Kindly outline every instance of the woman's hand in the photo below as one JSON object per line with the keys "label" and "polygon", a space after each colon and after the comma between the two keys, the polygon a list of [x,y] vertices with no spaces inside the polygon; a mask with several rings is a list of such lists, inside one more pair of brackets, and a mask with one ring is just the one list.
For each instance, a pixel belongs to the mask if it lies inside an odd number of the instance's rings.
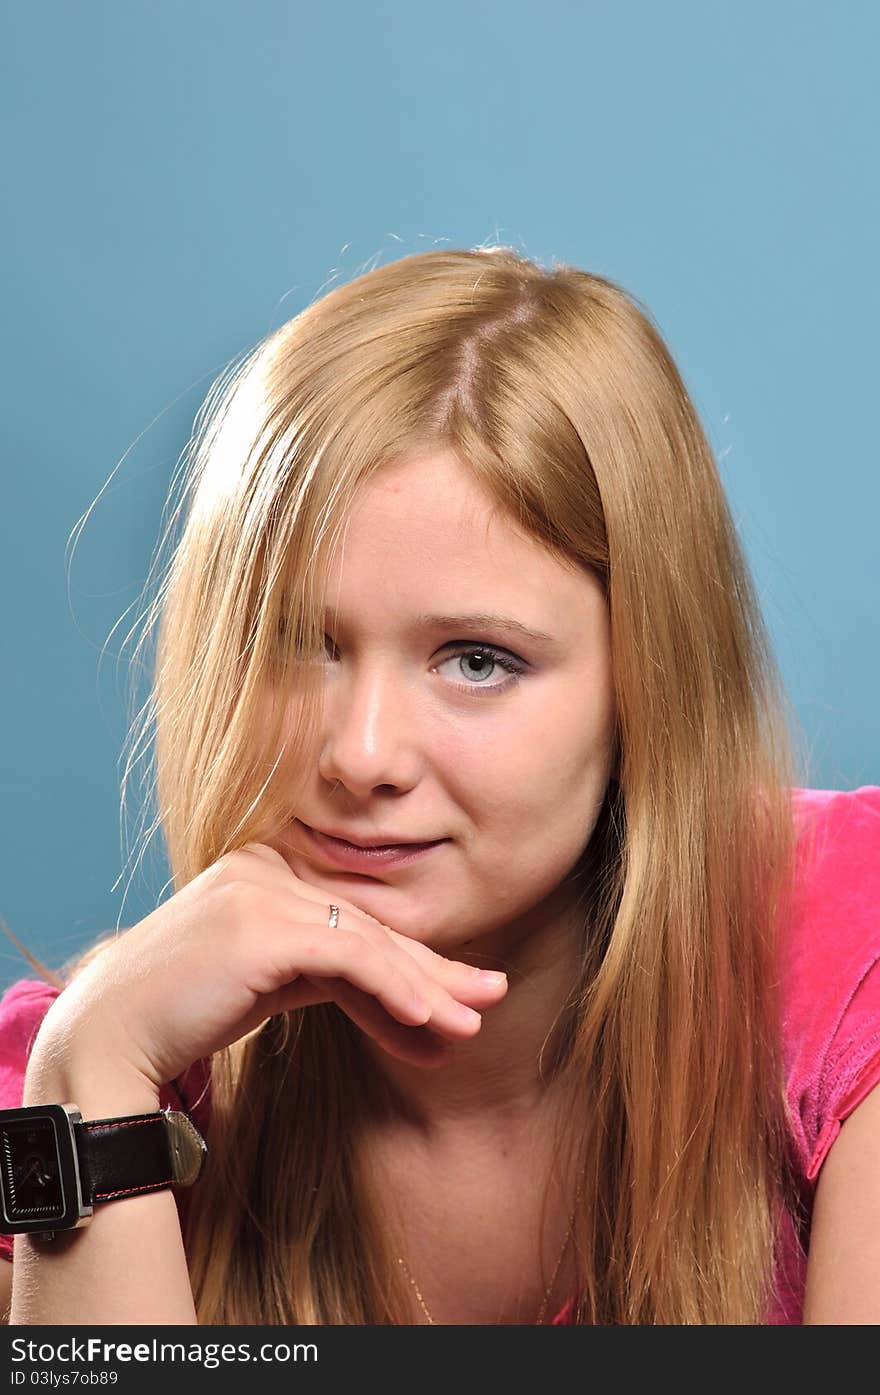
{"label": "woman's hand", "polygon": [[332,900],[339,908],[338,927],[328,926],[329,896],[297,878],[280,853],[262,843],[250,843],[240,850],[226,854],[148,916],[108,945],[67,985],[46,1014],[34,1049],[49,1041],[52,1051],[81,1062],[97,1058],[137,1071],[158,1089],[181,1074],[187,1067],[256,1029],[267,1017],[296,1008],[333,1000],[364,1031],[393,1056],[428,1067],[444,1060],[453,1041],[473,1036],[482,1024],[478,1009],[498,1003],[507,991],[507,980],[444,957],[383,924],[337,895]]}

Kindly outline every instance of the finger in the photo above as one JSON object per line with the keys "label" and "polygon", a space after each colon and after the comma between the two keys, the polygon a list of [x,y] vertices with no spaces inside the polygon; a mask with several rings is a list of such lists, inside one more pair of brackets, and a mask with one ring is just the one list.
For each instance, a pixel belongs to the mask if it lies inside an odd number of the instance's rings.
{"label": "finger", "polygon": [[[474,982],[470,975],[466,981],[466,993],[453,992],[438,979],[437,967],[449,963],[428,951],[420,964],[416,956],[405,952],[406,937],[395,934],[383,925],[355,919],[350,922],[351,928],[376,944],[379,949],[391,954],[404,976],[412,982],[415,993],[431,1006],[429,1021],[434,1030],[453,1037],[470,1034],[479,1030],[481,1023],[480,1013],[462,999],[467,995],[474,996],[481,1007],[486,1005],[486,993],[474,993]],[[456,973],[450,964],[447,976],[455,988]],[[499,995],[496,987],[489,992],[489,1001],[496,1001]]]}
{"label": "finger", "polygon": [[439,1065],[451,1058],[454,1049],[451,1043],[438,1036],[428,1026],[403,1026],[387,1014],[376,999],[362,993],[345,980],[339,980],[334,983],[334,1000],[355,1024],[389,1053],[412,1064],[427,1067]]}
{"label": "finger", "polygon": [[429,974],[438,979],[448,991],[461,1001],[469,1001],[471,997],[480,1002],[497,1001],[506,993],[509,985],[507,975],[502,971],[481,969],[465,962],[444,956],[423,943],[386,926],[386,931],[396,944]]}
{"label": "finger", "polygon": [[272,1012],[284,1012],[332,1000],[367,1034],[391,1054],[411,1063],[424,1066],[439,1065],[452,1054],[452,1044],[423,1025],[404,1026],[390,1016],[376,999],[354,987],[343,978],[311,979],[302,975],[285,990],[280,990]]}
{"label": "finger", "polygon": [[[429,967],[427,972],[411,954],[405,953],[401,943],[406,937],[393,936],[386,927],[370,918],[353,917],[340,906],[340,924],[331,932],[336,935],[340,929],[361,937],[387,959],[410,985],[414,998],[426,1004],[431,1011],[415,1019],[407,1016],[400,1019],[409,1023],[430,1021],[432,1027],[443,1034],[455,1037],[470,1035],[479,1030],[481,1023],[480,1014],[448,990],[431,970],[434,964],[443,962],[439,956],[430,955],[426,962]],[[497,989],[490,997],[497,998]]]}
{"label": "finger", "polygon": [[365,992],[379,999],[388,1012],[409,1025],[422,1025],[432,1015],[433,1005],[429,997],[414,987],[412,975],[406,973],[394,955],[355,928],[342,922],[333,930],[300,922],[292,927],[288,920],[275,922],[271,944],[261,943],[261,954],[274,951],[275,964],[272,976],[291,980],[299,973],[314,978],[343,977]]}
{"label": "finger", "polygon": [[376,999],[354,987],[343,978],[310,978],[300,974],[296,981],[272,995],[271,1006],[264,1010],[267,1017],[326,1002],[335,1002],[357,1026],[391,1054],[409,1063],[425,1067],[436,1066],[449,1059],[453,1050],[452,1044],[426,1027],[417,1025],[403,1025],[390,1016]]}

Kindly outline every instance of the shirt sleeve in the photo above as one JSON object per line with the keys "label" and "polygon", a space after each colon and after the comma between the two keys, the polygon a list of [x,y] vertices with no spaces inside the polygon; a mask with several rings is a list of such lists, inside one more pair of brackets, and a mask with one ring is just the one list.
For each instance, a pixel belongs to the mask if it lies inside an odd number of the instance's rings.
{"label": "shirt sleeve", "polygon": [[[21,1107],[23,1099],[25,1073],[33,1043],[45,1015],[60,990],[43,980],[21,979],[7,988],[0,999],[0,1109]],[[12,1262],[13,1254],[13,1236],[0,1233],[0,1256]]]}
{"label": "shirt sleeve", "polygon": [[797,1159],[802,1177],[812,1187],[844,1120],[880,1081],[880,786],[864,786],[851,792],[814,790],[799,791],[800,834],[794,914],[785,939],[784,1012],[783,1032],[788,1094]]}

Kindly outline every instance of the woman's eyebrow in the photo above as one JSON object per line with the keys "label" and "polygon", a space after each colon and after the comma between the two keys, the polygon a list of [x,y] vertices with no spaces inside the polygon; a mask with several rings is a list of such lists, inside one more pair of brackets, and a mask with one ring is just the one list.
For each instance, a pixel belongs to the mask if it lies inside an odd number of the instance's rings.
{"label": "woman's eyebrow", "polygon": [[465,615],[455,615],[423,614],[416,617],[415,625],[427,629],[474,629],[493,628],[504,629],[517,636],[528,641],[554,648],[562,648],[562,642],[558,637],[534,629],[511,617],[485,612],[475,612]]}
{"label": "woman's eyebrow", "polygon": [[[488,612],[472,612],[465,615],[437,614],[420,614],[414,617],[412,630],[442,630],[479,631],[487,629],[505,630],[513,636],[551,650],[562,650],[565,642],[559,637],[535,629],[512,617]],[[338,613],[328,607],[325,612],[325,620],[332,615],[334,623],[338,623]]]}

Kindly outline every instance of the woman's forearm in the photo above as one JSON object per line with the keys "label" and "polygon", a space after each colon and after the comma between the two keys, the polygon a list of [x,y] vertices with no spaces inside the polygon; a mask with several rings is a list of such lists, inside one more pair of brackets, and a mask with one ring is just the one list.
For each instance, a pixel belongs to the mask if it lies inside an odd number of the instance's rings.
{"label": "woman's forearm", "polygon": [[[175,1199],[169,1188],[139,1196],[96,1204],[91,1221],[79,1228],[58,1232],[52,1242],[21,1234],[15,1236],[10,1324],[197,1324]],[[23,1104],[72,1103],[78,1106],[84,1120],[154,1112],[161,1106],[153,1085],[138,1075],[99,1065],[67,1067],[35,1050],[26,1072]]]}

